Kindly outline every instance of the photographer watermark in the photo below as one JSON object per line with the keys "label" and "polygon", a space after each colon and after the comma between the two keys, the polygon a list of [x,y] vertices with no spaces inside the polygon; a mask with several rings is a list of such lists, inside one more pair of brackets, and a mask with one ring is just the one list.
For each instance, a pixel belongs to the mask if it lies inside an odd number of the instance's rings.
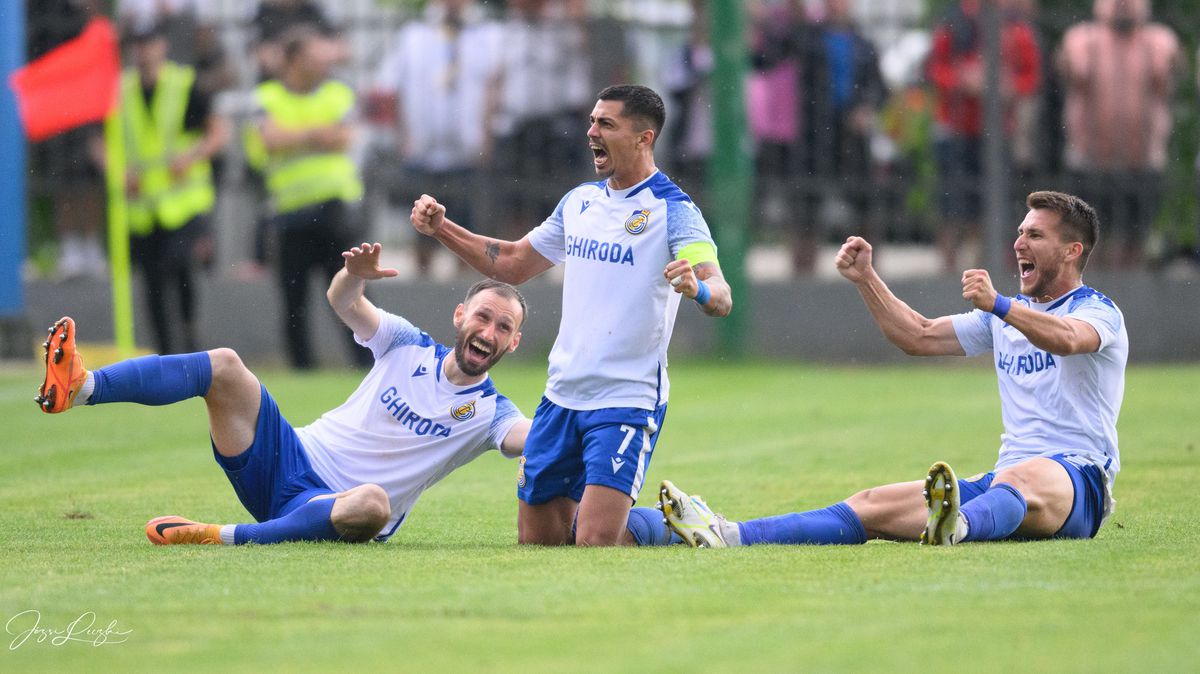
{"label": "photographer watermark", "polygon": [[17,613],[8,620],[5,627],[6,633],[14,638],[8,645],[8,650],[15,650],[28,643],[61,646],[72,643],[78,643],[95,647],[120,644],[129,640],[132,629],[122,629],[114,619],[102,626],[98,624],[97,615],[92,611],[85,611],[61,628],[43,622],[41,612],[35,608]]}

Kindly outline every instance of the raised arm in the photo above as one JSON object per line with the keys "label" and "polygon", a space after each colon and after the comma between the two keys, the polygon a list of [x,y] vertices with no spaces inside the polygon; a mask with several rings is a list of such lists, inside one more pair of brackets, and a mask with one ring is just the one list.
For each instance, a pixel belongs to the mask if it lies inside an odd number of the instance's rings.
{"label": "raised arm", "polygon": [[[675,291],[697,302],[704,313],[714,317],[727,317],[732,309],[732,291],[722,274],[719,266],[715,262],[703,261],[693,267],[686,257],[670,262],[664,270],[664,275]],[[700,290],[699,281],[703,281],[710,295],[706,298],[698,297]]]}
{"label": "raised arm", "polygon": [[430,195],[423,195],[414,204],[410,219],[415,229],[420,233],[435,238],[474,269],[488,277],[515,285],[520,284],[548,270],[554,264],[535,250],[526,237],[516,242],[500,240],[476,234],[462,227],[445,217],[446,208]]}
{"label": "raised arm", "polygon": [[909,355],[927,356],[950,355],[966,355],[959,341],[949,316],[930,319],[914,310],[894,295],[872,267],[872,248],[865,239],[851,236],[843,245],[836,257],[836,265],[842,275],[855,284],[875,321],[887,339]]}
{"label": "raised arm", "polygon": [[[1082,320],[1055,316],[1045,312],[1036,311],[1025,306],[1014,302],[1003,319],[1027,337],[1032,345],[1053,354],[1062,356],[1096,352],[1101,347],[1101,339],[1095,327]],[[982,310],[991,312],[995,307],[998,294],[994,289],[987,271],[975,269],[963,272],[963,297]]]}
{"label": "raised arm", "polygon": [[363,341],[370,340],[378,330],[380,320],[379,311],[364,295],[366,281],[397,276],[399,270],[379,267],[379,259],[382,246],[378,243],[364,243],[342,253],[345,263],[343,269],[337,272],[331,282],[326,295],[331,306],[340,319]]}

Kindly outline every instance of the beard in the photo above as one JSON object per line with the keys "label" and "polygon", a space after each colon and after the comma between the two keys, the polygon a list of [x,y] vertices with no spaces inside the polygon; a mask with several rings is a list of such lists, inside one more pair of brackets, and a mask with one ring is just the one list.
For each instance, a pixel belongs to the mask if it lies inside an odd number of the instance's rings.
{"label": "beard", "polygon": [[466,355],[468,336],[463,331],[458,331],[455,336],[454,355],[457,366],[466,375],[472,377],[480,376],[484,374],[501,359],[505,351],[495,346],[492,355],[481,363],[468,361]]}

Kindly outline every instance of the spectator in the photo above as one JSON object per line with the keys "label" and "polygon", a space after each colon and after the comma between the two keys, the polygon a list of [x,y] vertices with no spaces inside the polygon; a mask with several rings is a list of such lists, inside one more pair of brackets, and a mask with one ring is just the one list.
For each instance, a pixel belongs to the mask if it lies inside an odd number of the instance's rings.
{"label": "spectator", "polygon": [[667,63],[664,79],[672,113],[668,120],[668,155],[674,168],[676,182],[688,193],[700,192],[700,182],[705,172],[705,166],[712,149],[711,75],[715,64],[709,37],[709,21],[705,0],[692,0],[693,17],[688,41],[673,53]]}
{"label": "spectator", "polygon": [[1064,120],[1067,136],[1064,160],[1076,183],[1074,190],[1095,207],[1101,221],[1108,229],[1108,240],[1100,245],[1101,261],[1112,267],[1130,268],[1142,264],[1144,240],[1157,214],[1162,195],[1167,158],[1167,143],[1172,125],[1170,101],[1185,60],[1175,33],[1164,25],[1151,22],[1149,0],[1095,0],[1092,20],[1076,24],[1066,32],[1056,62],[1066,88]]}
{"label": "spectator", "polygon": [[[887,99],[888,93],[881,74],[878,53],[875,46],[855,25],[848,0],[826,0],[824,20],[816,27],[802,60],[802,90],[806,92],[802,114],[808,174],[816,191],[810,189],[804,214],[811,220],[826,221],[839,205],[847,224],[869,231],[872,224],[870,210],[872,196],[877,192],[871,165],[870,140],[876,125],[876,118]],[[799,271],[812,271],[814,246],[808,245],[796,256],[795,263]]]}
{"label": "spectator", "polygon": [[582,27],[583,11],[581,2],[556,3],[545,0],[508,0],[502,38],[500,100],[493,127],[496,139],[491,168],[497,180],[511,181],[504,203],[492,208],[500,222],[499,231],[489,232],[501,238],[520,238],[531,221],[539,221],[557,205],[561,192],[576,184],[587,163],[586,122],[592,94],[586,35]]}
{"label": "spectator", "polygon": [[[328,280],[343,266],[340,253],[361,239],[357,224],[357,207],[364,190],[355,165],[348,152],[354,133],[353,114],[356,96],[348,86],[329,77],[338,49],[313,26],[294,26],[282,37],[283,67],[281,77],[260,84],[255,93],[260,112],[255,130],[265,155],[265,179],[273,212],[272,224],[279,242],[278,279],[285,299],[284,332],[290,364],[298,370],[315,367],[309,336],[309,272],[319,268]],[[346,337],[353,363],[364,365],[370,364],[370,351],[359,348],[350,336]]]}
{"label": "spectator", "polygon": [[[376,82],[376,95],[386,95],[396,128],[397,147],[401,161],[401,174],[388,176],[392,201],[409,204],[426,193],[452,196],[460,211],[454,214],[456,222],[475,231],[479,224],[476,197],[481,191],[479,170],[485,166],[492,152],[492,121],[498,104],[501,44],[498,26],[487,18],[474,0],[436,0],[428,6],[423,20],[411,21],[401,29],[381,64]],[[418,237],[416,247],[419,272],[427,273],[438,242],[428,237]]]}
{"label": "spectator", "polygon": [[[132,257],[142,269],[151,322],[159,354],[197,351],[196,296],[192,272],[195,243],[207,233],[215,199],[210,160],[224,145],[229,135],[223,120],[212,111],[210,98],[197,88],[194,69],[167,60],[168,41],[160,23],[137,27],[131,35],[134,67],[123,73],[120,90],[127,174],[128,223]],[[171,327],[177,323],[169,316],[168,306],[179,307],[182,349],[177,351]],[[177,301],[168,301],[167,293],[176,294]]]}
{"label": "spectator", "polygon": [[811,266],[804,260],[812,260],[816,237],[812,228],[813,218],[802,210],[810,186],[805,182],[796,183],[803,166],[800,155],[801,104],[800,75],[801,62],[811,37],[802,8],[790,0],[786,2],[756,2],[749,7],[752,24],[750,47],[751,72],[747,84],[748,122],[756,147],[757,200],[760,205],[759,219],[770,229],[787,229],[797,268]]}
{"label": "spectator", "polygon": [[[935,119],[935,149],[939,172],[942,222],[936,235],[946,271],[950,272],[959,270],[957,255],[966,238],[978,238],[982,195],[982,98],[985,82],[981,17],[982,0],[959,0],[936,27],[927,72],[936,94]],[[1001,96],[1005,106],[1005,133],[1011,138],[1013,124],[1013,109],[1016,103],[1035,94],[1040,88],[1041,55],[1031,27],[1018,15],[1006,14],[1002,20],[1000,47]]]}
{"label": "spectator", "polygon": [[[293,27],[302,26],[314,27],[321,35],[332,38],[336,35],[336,28],[319,5],[312,0],[262,0],[258,5],[250,22],[256,33],[253,49],[261,80],[280,77],[284,64],[283,38]],[[336,47],[336,55],[332,57],[334,61],[341,61],[345,55],[344,46],[338,41],[330,45]]]}

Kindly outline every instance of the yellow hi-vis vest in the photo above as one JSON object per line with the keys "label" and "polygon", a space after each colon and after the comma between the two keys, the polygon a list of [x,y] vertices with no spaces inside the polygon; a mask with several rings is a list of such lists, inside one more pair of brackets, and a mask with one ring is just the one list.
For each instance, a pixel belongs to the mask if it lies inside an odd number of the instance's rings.
{"label": "yellow hi-vis vest", "polygon": [[190,150],[200,141],[202,134],[186,131],[184,124],[189,94],[196,74],[192,68],[167,61],[161,68],[148,107],[142,92],[140,79],[136,70],[127,70],[121,78],[121,104],[126,150],[130,170],[137,175],[139,184],[137,195],[128,202],[129,233],[141,236],[147,235],[153,230],[155,221],[165,230],[176,230],[196,216],[211,211],[215,201],[211,164],[207,160],[194,162],[179,180],[172,179],[169,166],[173,158]]}
{"label": "yellow hi-vis vest", "polygon": [[[286,213],[331,200],[355,201],[362,197],[363,189],[356,167],[347,152],[299,151],[271,151],[267,153],[266,170],[266,186],[276,213]],[[270,80],[258,86],[255,93],[259,103],[273,123],[286,130],[301,130],[334,125],[342,121],[354,106],[354,92],[346,85],[335,80],[327,80],[309,93],[290,92],[279,80]]]}

